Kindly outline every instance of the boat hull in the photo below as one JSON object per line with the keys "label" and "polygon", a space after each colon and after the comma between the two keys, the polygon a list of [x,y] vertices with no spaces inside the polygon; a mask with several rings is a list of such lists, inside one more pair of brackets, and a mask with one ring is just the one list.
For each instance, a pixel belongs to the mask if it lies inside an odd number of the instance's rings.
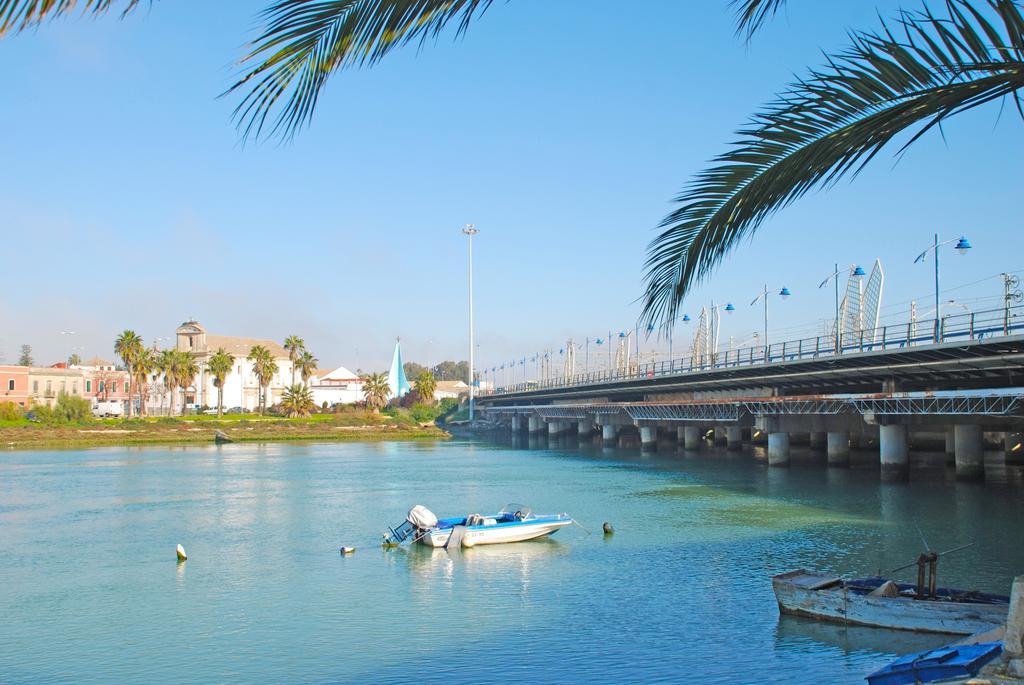
{"label": "boat hull", "polygon": [[987,630],[1006,622],[1009,605],[915,599],[903,597],[872,596],[850,590],[843,584],[819,589],[804,587],[793,581],[810,574],[799,571],[773,577],[772,582],[780,610],[783,613],[842,623],[923,632],[968,635]]}
{"label": "boat hull", "polygon": [[[463,534],[462,545],[466,547],[481,545],[521,542],[547,536],[572,523],[572,518],[554,518],[546,520],[523,521],[486,526],[467,526]],[[451,528],[430,530],[417,540],[422,544],[431,547],[445,547],[452,532]]]}

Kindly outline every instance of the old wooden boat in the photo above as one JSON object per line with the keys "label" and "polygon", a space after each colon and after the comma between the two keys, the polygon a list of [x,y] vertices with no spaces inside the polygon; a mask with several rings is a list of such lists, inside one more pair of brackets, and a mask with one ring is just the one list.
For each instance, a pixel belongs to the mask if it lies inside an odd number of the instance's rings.
{"label": "old wooden boat", "polygon": [[984,593],[897,583],[880,577],[846,580],[839,577],[799,569],[771,577],[780,612],[841,623],[916,631],[968,635],[987,630],[1006,622],[1009,604],[1009,597]]}

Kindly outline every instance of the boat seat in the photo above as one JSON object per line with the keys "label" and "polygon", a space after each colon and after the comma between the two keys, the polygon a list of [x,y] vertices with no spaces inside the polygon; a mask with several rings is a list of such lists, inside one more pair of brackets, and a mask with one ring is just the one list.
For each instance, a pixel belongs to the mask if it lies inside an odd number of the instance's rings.
{"label": "boat seat", "polygon": [[828,576],[816,574],[806,574],[790,579],[792,584],[808,590],[819,590],[828,588],[842,583],[841,578],[834,576]]}
{"label": "boat seat", "polygon": [[478,514],[469,514],[466,518],[466,526],[473,526],[484,525],[485,521],[484,517]]}

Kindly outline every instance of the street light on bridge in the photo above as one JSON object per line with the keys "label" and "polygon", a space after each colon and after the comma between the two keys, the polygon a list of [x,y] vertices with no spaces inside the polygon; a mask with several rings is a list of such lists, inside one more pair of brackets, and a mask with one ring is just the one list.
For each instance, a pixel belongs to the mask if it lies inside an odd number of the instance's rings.
{"label": "street light on bridge", "polygon": [[[763,292],[756,297],[749,305],[754,306],[759,302],[763,302],[764,314],[764,320],[763,325],[764,337],[762,343],[764,347],[765,362],[768,362],[768,307],[769,291],[765,283]],[[777,294],[784,300],[788,299],[792,294],[788,287],[783,286]]]}
{"label": "street light on bridge", "polygon": [[934,233],[933,244],[923,251],[915,258],[914,263],[923,262],[930,253],[934,253],[935,309],[935,342],[939,342],[941,334],[940,327],[941,316],[939,266],[939,247],[955,243],[954,248],[961,256],[966,255],[972,248],[971,244],[963,235],[958,239],[952,239],[940,242],[938,233]]}

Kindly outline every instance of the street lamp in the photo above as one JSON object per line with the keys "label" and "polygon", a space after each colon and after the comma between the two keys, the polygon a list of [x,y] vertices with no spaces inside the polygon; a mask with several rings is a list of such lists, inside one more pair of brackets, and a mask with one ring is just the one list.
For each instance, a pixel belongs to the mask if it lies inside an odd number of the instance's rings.
{"label": "street lamp", "polygon": [[914,264],[925,261],[929,253],[934,253],[935,308],[935,342],[939,342],[941,333],[940,328],[941,312],[939,274],[939,247],[949,244],[955,243],[954,249],[961,255],[966,255],[972,247],[971,243],[963,236],[958,239],[952,239],[940,242],[937,232],[934,236],[933,244],[920,253],[914,260]]}
{"label": "street lamp", "polygon": [[[840,312],[840,304],[838,284],[838,278],[841,272],[835,263],[833,273],[826,277],[818,286],[819,289],[823,288],[831,282],[834,283],[835,295],[835,351],[838,355],[842,350]],[[860,265],[852,265],[850,273],[851,277],[861,278],[867,274]]]}
{"label": "street lamp", "polygon": [[[764,352],[764,359],[767,364],[768,360],[768,299],[769,292],[766,283],[762,292],[749,305],[754,306],[759,302],[763,302],[764,314],[764,336],[763,340]],[[783,300],[788,299],[792,294],[788,287],[782,287],[778,294]]]}
{"label": "street lamp", "polygon": [[468,294],[469,316],[469,368],[468,372],[469,378],[469,420],[471,424],[474,419],[475,386],[474,371],[474,336],[473,313],[473,280],[472,257],[472,237],[480,232],[473,224],[467,224],[461,231],[468,236]]}

